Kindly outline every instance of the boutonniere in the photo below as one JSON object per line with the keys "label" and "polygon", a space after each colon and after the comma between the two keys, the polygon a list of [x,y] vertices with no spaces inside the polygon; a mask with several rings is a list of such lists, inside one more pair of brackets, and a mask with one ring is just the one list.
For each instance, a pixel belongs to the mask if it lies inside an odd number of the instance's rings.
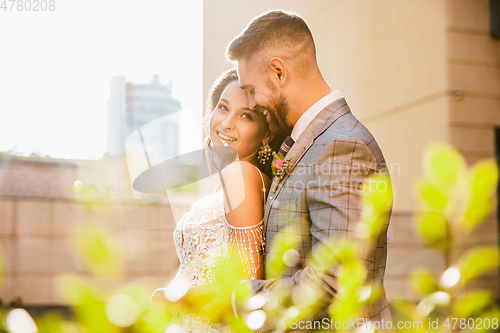
{"label": "boutonniere", "polygon": [[273,161],[271,168],[274,175],[279,178],[283,178],[284,174],[286,173],[288,164],[289,162],[284,160],[284,158],[282,154],[281,153],[277,153],[274,158]]}
{"label": "boutonniere", "polygon": [[272,189],[272,193],[276,190],[277,186],[281,180],[285,175],[286,174],[290,173],[293,169],[294,163],[293,163],[298,151],[298,150],[299,149],[295,150],[295,154],[289,159],[287,160],[286,161],[281,153],[277,153],[274,158],[271,166],[273,173],[276,177],[277,178]]}

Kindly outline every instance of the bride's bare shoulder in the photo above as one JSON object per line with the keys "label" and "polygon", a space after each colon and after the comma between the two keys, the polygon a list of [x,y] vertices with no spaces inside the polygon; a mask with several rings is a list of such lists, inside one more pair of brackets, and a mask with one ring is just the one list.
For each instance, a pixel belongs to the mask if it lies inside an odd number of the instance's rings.
{"label": "bride's bare shoulder", "polygon": [[222,175],[227,193],[227,197],[230,203],[230,207],[227,207],[226,214],[226,218],[229,224],[236,227],[254,226],[262,220],[263,210],[263,197],[262,182],[259,170],[254,166],[248,162],[242,161],[232,163],[225,168]]}
{"label": "bride's bare shoulder", "polygon": [[255,186],[261,186],[261,174],[257,167],[249,162],[245,161],[235,161],[226,166],[222,171],[222,175],[225,181],[235,181],[244,180],[246,184],[258,184]]}

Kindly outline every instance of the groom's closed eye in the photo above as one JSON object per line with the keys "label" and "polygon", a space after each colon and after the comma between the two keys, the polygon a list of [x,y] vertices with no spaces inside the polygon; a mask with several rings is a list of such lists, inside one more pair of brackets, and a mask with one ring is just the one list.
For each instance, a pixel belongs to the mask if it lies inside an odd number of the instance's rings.
{"label": "groom's closed eye", "polygon": [[255,89],[252,87],[248,85],[241,85],[243,86],[239,86],[243,89],[247,91],[247,93],[252,94],[253,94]]}

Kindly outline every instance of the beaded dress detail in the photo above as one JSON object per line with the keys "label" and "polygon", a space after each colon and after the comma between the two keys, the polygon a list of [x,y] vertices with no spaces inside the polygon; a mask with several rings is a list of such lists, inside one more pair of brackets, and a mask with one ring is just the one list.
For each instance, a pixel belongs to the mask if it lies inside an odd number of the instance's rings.
{"label": "beaded dress detail", "polygon": [[[224,192],[221,190],[210,194],[198,200],[193,206],[190,211],[183,215],[176,227],[174,233],[174,243],[180,262],[179,270],[171,283],[172,286],[181,281],[191,287],[203,285],[214,281],[214,277],[219,263],[228,259],[232,251],[236,247],[242,261],[245,274],[247,279],[256,278],[259,265],[259,260],[264,245],[263,234],[263,221],[248,227],[234,227],[226,220],[224,204]],[[184,314],[176,321],[183,327],[186,332],[231,332],[229,325],[224,323],[214,324],[207,319],[197,316]],[[265,185],[259,169],[264,190]]]}

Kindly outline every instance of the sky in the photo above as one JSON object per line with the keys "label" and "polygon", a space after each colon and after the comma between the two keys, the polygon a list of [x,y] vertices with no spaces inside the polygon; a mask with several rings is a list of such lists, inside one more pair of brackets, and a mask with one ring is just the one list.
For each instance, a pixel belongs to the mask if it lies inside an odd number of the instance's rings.
{"label": "sky", "polygon": [[201,115],[203,99],[202,84],[203,11],[202,0],[144,0],[138,1],[98,0],[55,0],[55,9],[51,11],[18,11],[16,5],[10,10],[9,0],[6,10],[0,10],[0,152],[14,148],[25,156],[35,152],[57,158],[78,159],[100,159],[107,149],[107,118],[110,77],[124,75],[127,81],[135,83],[150,83],[154,74],[160,75],[160,84],[166,84],[171,79],[173,83],[173,97],[181,101],[183,109],[190,109]]}

